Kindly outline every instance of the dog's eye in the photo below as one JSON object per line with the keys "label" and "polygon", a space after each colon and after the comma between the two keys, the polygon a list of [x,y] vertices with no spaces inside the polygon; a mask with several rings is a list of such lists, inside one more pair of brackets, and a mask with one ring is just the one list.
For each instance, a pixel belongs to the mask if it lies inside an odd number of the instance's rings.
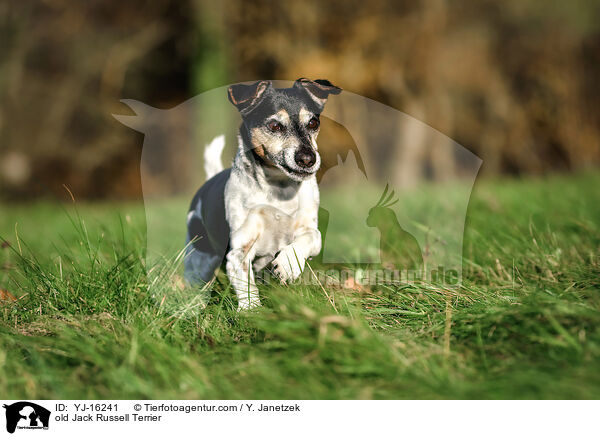
{"label": "dog's eye", "polygon": [[307,127],[310,129],[317,129],[319,126],[319,120],[315,117],[314,117],[308,122]]}
{"label": "dog's eye", "polygon": [[284,130],[284,126],[280,123],[274,120],[272,120],[268,122],[267,127],[273,132],[279,132]]}

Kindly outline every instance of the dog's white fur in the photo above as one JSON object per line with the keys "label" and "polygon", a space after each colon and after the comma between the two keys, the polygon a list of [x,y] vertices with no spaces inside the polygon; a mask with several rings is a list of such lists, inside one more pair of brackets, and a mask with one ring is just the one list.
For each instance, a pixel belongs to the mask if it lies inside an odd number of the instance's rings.
{"label": "dog's white fur", "polygon": [[252,154],[247,153],[247,146],[239,136],[239,149],[233,164],[230,178],[225,188],[225,204],[226,218],[231,229],[230,242],[230,249],[226,257],[226,271],[238,297],[239,309],[246,309],[260,305],[258,290],[254,280],[254,273],[272,262],[274,274],[284,283],[295,280],[302,274],[307,257],[319,254],[321,247],[321,235],[317,226],[319,203],[319,193],[315,173],[291,187],[283,179],[290,180],[279,169],[258,165]]}

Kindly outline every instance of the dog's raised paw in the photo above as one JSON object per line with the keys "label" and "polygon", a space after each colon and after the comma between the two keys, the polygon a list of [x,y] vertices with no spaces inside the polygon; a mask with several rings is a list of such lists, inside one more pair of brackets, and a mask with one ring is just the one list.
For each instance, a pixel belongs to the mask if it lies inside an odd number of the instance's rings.
{"label": "dog's raised paw", "polygon": [[294,248],[291,244],[282,249],[272,262],[273,268],[273,272],[278,279],[283,283],[287,283],[295,280],[300,277],[303,271],[305,262],[305,257]]}

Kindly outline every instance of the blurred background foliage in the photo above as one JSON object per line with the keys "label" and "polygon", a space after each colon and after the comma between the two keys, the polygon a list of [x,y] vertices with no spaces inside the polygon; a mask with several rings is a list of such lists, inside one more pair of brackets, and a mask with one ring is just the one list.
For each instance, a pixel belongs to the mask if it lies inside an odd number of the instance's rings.
{"label": "blurred background foliage", "polygon": [[[213,3],[205,0],[102,1],[68,2],[64,0],[2,0],[0,4],[0,195],[5,199],[24,199],[43,196],[65,197],[63,183],[79,198],[140,198],[139,165],[143,137],[114,120],[110,113],[128,113],[119,99],[132,98],[160,108],[170,108],[203,91],[235,82],[263,79],[327,78],[348,91],[380,101],[428,124],[482,157],[484,174],[540,174],[581,169],[600,164],[600,1],[588,0],[570,2],[523,0],[462,0],[285,2],[228,0]],[[412,159],[428,159],[421,152]]]}

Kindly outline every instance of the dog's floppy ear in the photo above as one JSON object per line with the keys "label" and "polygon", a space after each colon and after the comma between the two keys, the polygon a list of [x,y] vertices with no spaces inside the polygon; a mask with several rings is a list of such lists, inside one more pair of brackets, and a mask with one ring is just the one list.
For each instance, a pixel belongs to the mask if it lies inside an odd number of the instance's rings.
{"label": "dog's floppy ear", "polygon": [[246,115],[260,103],[264,97],[267,90],[272,87],[272,83],[269,81],[259,81],[249,85],[239,83],[241,84],[232,85],[228,89],[228,97],[231,103],[236,106],[236,107],[242,115]]}
{"label": "dog's floppy ear", "polygon": [[323,79],[318,79],[314,81],[304,78],[300,78],[294,83],[294,87],[304,89],[315,103],[322,109],[327,101],[330,94],[338,95],[342,90],[342,89],[334,85],[330,81]]}

